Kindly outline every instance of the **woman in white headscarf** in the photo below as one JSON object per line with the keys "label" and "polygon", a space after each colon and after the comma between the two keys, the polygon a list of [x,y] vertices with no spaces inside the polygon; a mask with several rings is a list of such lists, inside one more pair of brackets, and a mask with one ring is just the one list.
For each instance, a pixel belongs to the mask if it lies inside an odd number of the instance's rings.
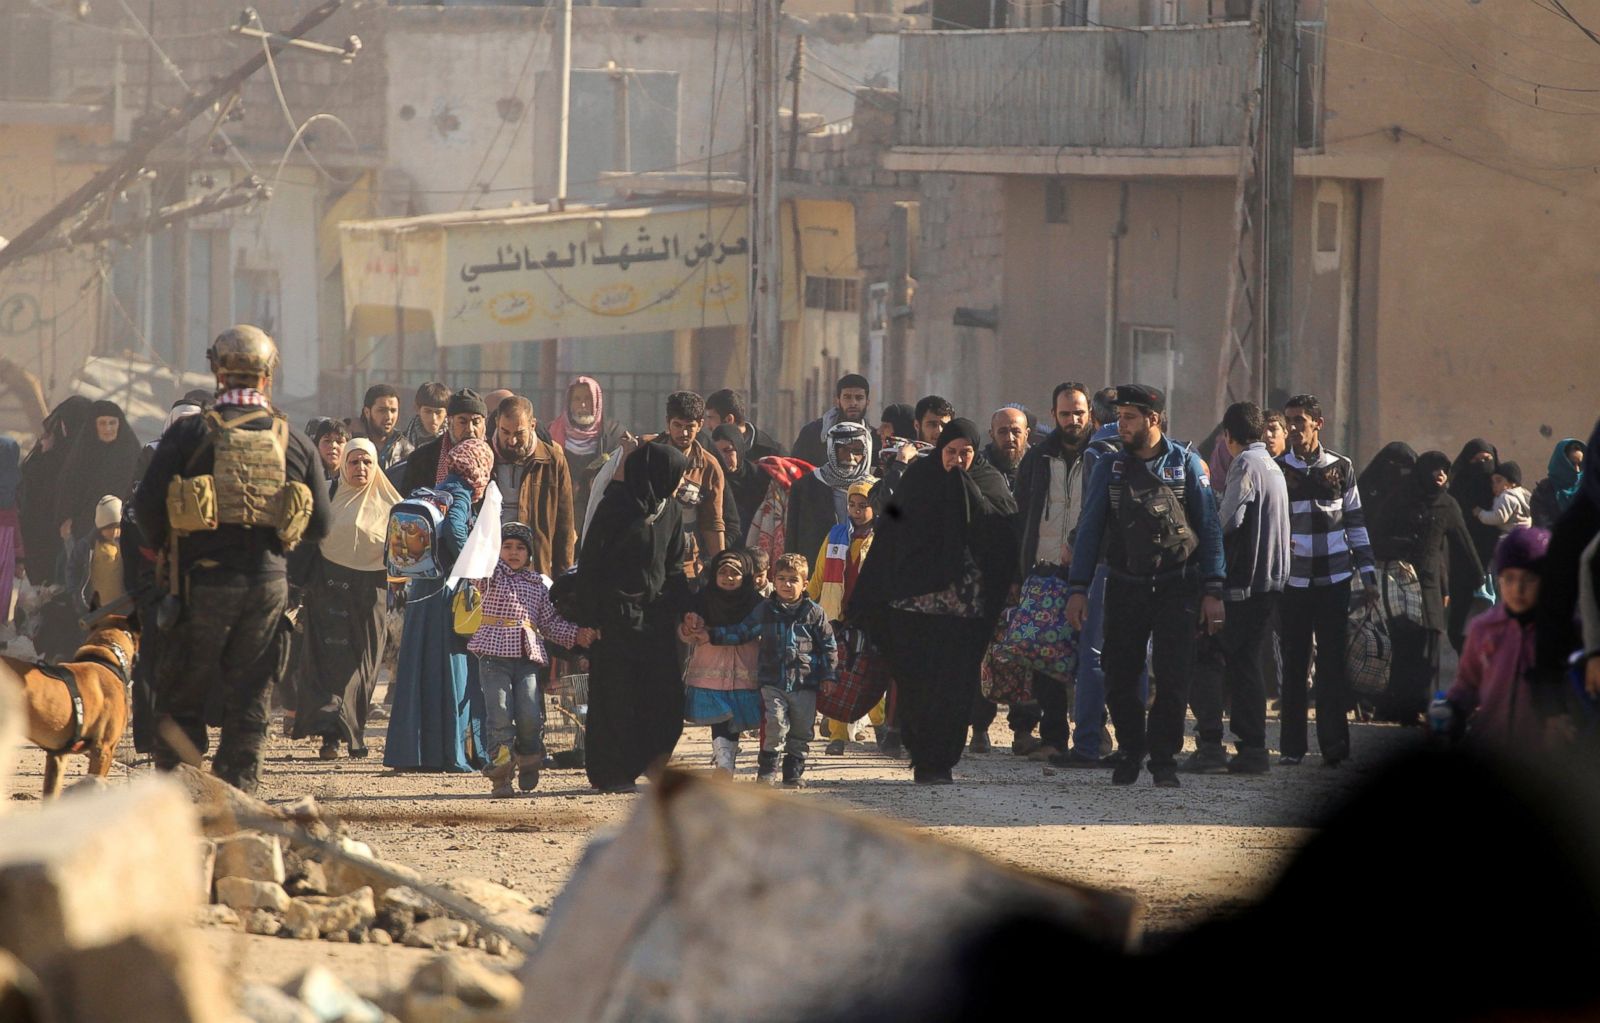
{"label": "woman in white headscarf", "polygon": [[339,483],[332,501],[331,525],[318,550],[304,609],[306,659],[297,694],[294,737],[321,736],[320,758],[335,759],[342,740],[352,757],[366,757],[364,731],[387,631],[385,621],[387,576],[385,566],[385,545],[389,510],[402,499],[378,465],[377,452],[369,439],[351,439],[341,458]]}

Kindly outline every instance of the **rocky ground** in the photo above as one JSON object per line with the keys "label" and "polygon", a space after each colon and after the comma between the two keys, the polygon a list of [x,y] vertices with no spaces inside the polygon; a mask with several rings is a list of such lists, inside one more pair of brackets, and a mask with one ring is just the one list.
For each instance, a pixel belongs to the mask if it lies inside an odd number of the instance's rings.
{"label": "rocky ground", "polygon": [[[878,754],[869,744],[853,744],[843,757],[827,757],[815,746],[806,787],[791,798],[830,801],[852,812],[891,817],[1019,868],[1094,886],[1132,891],[1146,906],[1146,930],[1158,932],[1186,927],[1259,891],[1325,812],[1394,753],[1419,740],[1415,730],[1355,725],[1355,759],[1333,770],[1313,755],[1300,767],[1275,767],[1267,777],[1184,777],[1180,790],[1154,789],[1145,776],[1136,787],[1112,787],[1108,770],[1061,770],[1013,756],[1003,718],[991,729],[996,751],[963,759],[953,787],[914,787],[906,764]],[[370,759],[320,761],[314,744],[273,737],[261,796],[272,803],[313,795],[324,811],[383,858],[412,868],[434,884],[462,877],[490,879],[527,895],[541,914],[556,896],[591,836],[627,816],[640,795],[598,795],[589,789],[581,771],[548,770],[535,794],[493,801],[481,776],[398,774],[382,767],[383,721],[369,729]],[[329,966],[357,990],[371,995],[403,985],[430,953],[405,947],[294,941],[212,928],[206,938],[235,978],[281,984],[315,963]],[[693,770],[709,765],[708,730],[695,727],[681,740],[674,762]],[[43,757],[30,749],[19,764],[18,797],[39,791]],[[118,764],[113,783],[149,770],[148,766]],[[753,755],[745,755],[739,781],[753,783]],[[75,758],[66,781],[74,781],[84,761]]]}

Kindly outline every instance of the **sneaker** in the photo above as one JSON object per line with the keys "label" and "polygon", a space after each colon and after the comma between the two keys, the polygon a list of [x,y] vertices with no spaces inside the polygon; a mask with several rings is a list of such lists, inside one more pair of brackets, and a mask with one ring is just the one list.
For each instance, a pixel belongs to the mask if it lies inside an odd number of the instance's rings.
{"label": "sneaker", "polygon": [[986,730],[984,731],[975,731],[969,745],[969,752],[976,754],[986,754],[992,752],[992,745]]}
{"label": "sneaker", "polygon": [[795,754],[785,754],[782,759],[781,770],[781,782],[784,788],[803,788],[805,784],[803,778],[805,770],[805,761],[803,756]]}
{"label": "sneaker", "polygon": [[1151,766],[1152,783],[1154,787],[1171,788],[1180,788],[1180,782],[1176,765],[1169,764],[1158,767]]}
{"label": "sneaker", "polygon": [[1035,759],[1034,755],[1043,747],[1042,741],[1031,735],[1017,735],[1013,740],[1011,748],[1014,755]]}
{"label": "sneaker", "polygon": [[846,750],[846,741],[842,739],[835,739],[828,743],[824,751],[827,756],[843,756]]}
{"label": "sneaker", "polygon": [[1242,774],[1251,775],[1268,773],[1270,769],[1270,760],[1265,749],[1240,749],[1228,762],[1227,769],[1229,774]]}
{"label": "sneaker", "polygon": [[1279,766],[1297,766],[1301,764],[1304,756],[1300,755],[1285,754],[1279,757]]}
{"label": "sneaker", "polygon": [[1137,781],[1142,768],[1141,764],[1138,759],[1125,757],[1115,764],[1112,775],[1112,783],[1116,785],[1132,785]]}
{"label": "sneaker", "polygon": [[1198,747],[1191,755],[1184,760],[1180,769],[1185,772],[1206,775],[1220,775],[1228,772],[1228,762],[1226,754],[1221,745],[1206,744]]}
{"label": "sneaker", "polygon": [[758,761],[757,784],[777,785],[778,779],[778,769],[779,753],[775,751],[760,751],[758,755]]}

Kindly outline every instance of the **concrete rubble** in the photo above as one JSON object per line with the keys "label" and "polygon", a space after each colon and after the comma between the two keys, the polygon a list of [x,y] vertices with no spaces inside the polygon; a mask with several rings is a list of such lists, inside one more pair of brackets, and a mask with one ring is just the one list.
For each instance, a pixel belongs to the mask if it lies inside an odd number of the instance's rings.
{"label": "concrete rubble", "polygon": [[183,788],[169,779],[153,778],[53,802],[30,814],[10,816],[0,838],[0,945],[36,976],[56,1018],[76,1020],[122,1020],[207,1021],[223,1019],[230,1005],[215,965],[198,946],[191,926],[202,901],[196,813]]}
{"label": "concrete rubble", "polygon": [[1047,880],[994,864],[980,855],[886,821],[867,819],[811,800],[793,801],[758,788],[668,771],[609,843],[592,845],[557,900],[540,943],[520,973],[527,992],[519,1020],[750,1021],[845,1016],[865,1005],[886,976],[936,975],[950,967],[955,935],[1018,909],[1052,919],[1111,951],[1129,948],[1136,936],[1137,903],[1129,897]]}

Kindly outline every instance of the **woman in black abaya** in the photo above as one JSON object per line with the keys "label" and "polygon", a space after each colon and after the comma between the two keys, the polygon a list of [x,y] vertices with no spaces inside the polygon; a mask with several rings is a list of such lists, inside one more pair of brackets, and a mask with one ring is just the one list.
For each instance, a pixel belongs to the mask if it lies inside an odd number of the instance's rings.
{"label": "woman in black abaya", "polygon": [[1018,543],[1013,521],[1016,505],[1000,473],[976,454],[983,437],[971,421],[957,418],[945,426],[935,451],[907,468],[877,527],[872,555],[864,562],[848,615],[869,629],[889,656],[898,691],[897,716],[917,784],[947,784],[963,750],[983,656],[1017,570]]}
{"label": "woman in black abaya", "polygon": [[586,530],[579,560],[576,601],[579,624],[598,628],[599,637],[589,650],[589,707],[586,729],[586,771],[591,784],[602,792],[629,792],[647,768],[671,754],[681,733],[684,687],[675,627],[690,598],[683,570],[684,546],[681,508],[675,496],[688,462],[681,452],[665,444],[645,443],[628,455],[617,478],[608,486]]}
{"label": "woman in black abaya", "polygon": [[36,586],[57,582],[58,557],[63,548],[57,513],[62,472],[73,444],[89,423],[93,403],[86,397],[74,395],[61,402],[45,420],[43,432],[22,463],[18,504],[27,578]]}
{"label": "woman in black abaya", "polygon": [[[1498,454],[1495,447],[1482,438],[1472,438],[1462,449],[1450,467],[1448,491],[1459,507],[1480,563],[1485,566],[1491,563],[1500,535],[1498,528],[1480,522],[1474,512],[1478,509],[1492,506],[1494,499],[1492,476],[1498,465]],[[1448,638],[1457,653],[1462,647],[1467,622],[1474,612],[1484,610],[1483,605],[1471,600],[1452,600],[1448,612]]]}
{"label": "woman in black abaya", "polygon": [[87,421],[74,440],[63,466],[58,489],[57,522],[64,532],[69,527],[73,540],[93,533],[95,509],[102,496],[116,496],[125,503],[131,498],[141,446],[128,424],[121,408],[112,401],[92,402]]}

